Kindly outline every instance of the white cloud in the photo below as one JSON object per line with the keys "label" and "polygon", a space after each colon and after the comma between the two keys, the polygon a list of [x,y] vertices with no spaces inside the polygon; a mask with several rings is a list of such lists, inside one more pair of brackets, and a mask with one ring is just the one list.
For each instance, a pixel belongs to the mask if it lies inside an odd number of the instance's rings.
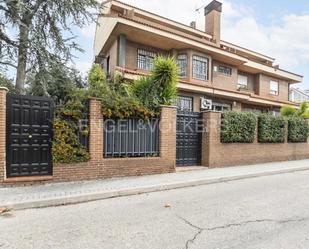
{"label": "white cloud", "polygon": [[309,41],[309,29],[307,28],[309,21],[309,15],[302,15],[298,16],[294,15],[290,15],[280,18],[280,25],[274,25],[264,26],[258,23],[256,19],[252,16],[245,16],[229,23],[226,19],[223,26],[223,38],[239,45],[265,53],[277,59],[276,61],[284,67],[289,69],[293,69],[303,64],[309,64],[309,49],[308,45]]}

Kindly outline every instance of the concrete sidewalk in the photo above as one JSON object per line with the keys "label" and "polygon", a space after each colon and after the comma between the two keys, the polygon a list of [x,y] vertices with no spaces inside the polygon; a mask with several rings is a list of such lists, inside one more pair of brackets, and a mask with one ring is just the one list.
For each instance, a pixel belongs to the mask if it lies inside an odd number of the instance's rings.
{"label": "concrete sidewalk", "polygon": [[0,188],[0,207],[5,207],[9,209],[22,209],[43,207],[78,203],[123,196],[173,189],[201,185],[210,184],[249,178],[276,174],[289,173],[299,171],[309,170],[309,160],[302,160],[300,161],[293,161],[244,166],[226,168],[210,169],[192,171],[158,175],[131,177],[95,181],[91,181],[64,183],[57,183],[19,187],[6,187]]}

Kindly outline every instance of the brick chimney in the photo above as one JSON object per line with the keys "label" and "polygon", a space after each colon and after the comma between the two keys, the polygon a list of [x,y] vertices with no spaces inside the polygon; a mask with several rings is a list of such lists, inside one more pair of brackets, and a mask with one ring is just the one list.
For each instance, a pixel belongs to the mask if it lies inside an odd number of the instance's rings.
{"label": "brick chimney", "polygon": [[205,29],[206,33],[213,36],[213,40],[215,40],[217,46],[220,46],[220,42],[221,24],[221,17],[222,7],[222,3],[219,2],[215,0],[213,0],[210,4],[205,7]]}

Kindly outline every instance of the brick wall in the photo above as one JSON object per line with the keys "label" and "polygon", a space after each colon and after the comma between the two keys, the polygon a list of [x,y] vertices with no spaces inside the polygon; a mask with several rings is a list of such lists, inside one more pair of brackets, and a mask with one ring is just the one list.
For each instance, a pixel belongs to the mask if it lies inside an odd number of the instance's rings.
{"label": "brick wall", "polygon": [[0,184],[5,179],[6,165],[6,99],[7,89],[2,87],[0,87],[0,128],[1,126],[0,133]]}
{"label": "brick wall", "polygon": [[89,162],[74,164],[58,164],[54,165],[53,181],[71,181],[82,180],[99,179],[124,176],[135,176],[149,174],[171,173],[175,171],[176,145],[176,107],[162,107],[160,122],[160,157],[134,158],[103,158],[103,148],[104,144],[103,131],[103,118],[101,114],[101,102],[97,99],[90,99],[90,139],[89,150],[91,158]]}
{"label": "brick wall", "polygon": [[4,127],[0,131],[0,183],[11,185],[22,183],[45,182],[75,181],[97,179],[101,179],[113,177],[128,176],[135,176],[149,174],[171,173],[175,171],[176,147],[176,107],[162,107],[160,122],[160,157],[131,158],[103,158],[103,147],[104,143],[103,132],[103,118],[101,112],[101,101],[97,99],[90,99],[90,126],[89,149],[91,158],[88,162],[69,164],[53,164],[53,177],[41,177],[17,178],[5,180],[5,169],[6,165],[5,161],[6,135],[6,90],[0,87],[0,127]]}
{"label": "brick wall", "polygon": [[240,165],[245,165],[262,163],[280,161],[296,160],[309,158],[309,142],[305,143],[284,143],[272,144],[258,143],[256,138],[254,143],[247,144],[237,143],[225,144],[227,143],[220,143],[221,113],[215,112],[203,112],[204,128],[205,130],[202,139],[202,165],[212,168],[217,167],[222,167]]}

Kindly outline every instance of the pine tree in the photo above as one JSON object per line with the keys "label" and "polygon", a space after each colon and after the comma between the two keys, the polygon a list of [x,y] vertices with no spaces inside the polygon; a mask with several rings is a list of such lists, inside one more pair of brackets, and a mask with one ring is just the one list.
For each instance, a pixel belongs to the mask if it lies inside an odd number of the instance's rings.
{"label": "pine tree", "polygon": [[99,8],[98,0],[0,0],[0,66],[6,69],[10,67],[16,68],[16,88],[19,93],[24,93],[26,74],[31,71],[36,72],[43,71],[47,65],[56,61],[67,62],[73,59],[72,51],[76,49],[81,51],[81,49],[75,41],[72,27],[76,26],[81,27],[95,20],[96,16],[95,13]]}

